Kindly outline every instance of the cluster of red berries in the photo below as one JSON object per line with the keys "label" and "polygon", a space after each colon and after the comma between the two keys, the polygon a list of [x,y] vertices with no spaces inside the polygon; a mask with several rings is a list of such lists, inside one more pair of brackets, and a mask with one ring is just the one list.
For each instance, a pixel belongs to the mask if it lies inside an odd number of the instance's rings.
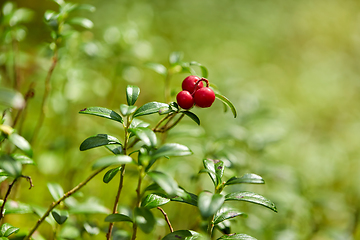
{"label": "cluster of red berries", "polygon": [[[191,75],[184,79],[182,83],[182,89],[184,90],[178,93],[176,98],[179,106],[184,109],[190,109],[195,105],[202,108],[206,108],[211,106],[215,100],[215,94],[211,88],[209,88],[209,83],[207,79]],[[205,88],[203,82],[207,83]]]}

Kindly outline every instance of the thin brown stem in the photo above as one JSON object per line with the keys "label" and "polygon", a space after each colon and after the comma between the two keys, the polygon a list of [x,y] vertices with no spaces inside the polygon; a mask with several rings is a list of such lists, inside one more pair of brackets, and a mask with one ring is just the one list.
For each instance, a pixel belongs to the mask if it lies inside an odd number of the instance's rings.
{"label": "thin brown stem", "polygon": [[79,190],[84,186],[92,179],[98,174],[103,171],[106,167],[105,167],[98,170],[93,173],[86,179],[75,187],[66,193],[57,201],[52,203],[44,214],[37,222],[35,226],[31,229],[29,233],[23,240],[30,240],[31,237],[37,229],[50,213],[51,211],[63,201]]}
{"label": "thin brown stem", "polygon": [[35,141],[42,126],[45,116],[46,106],[46,102],[48,97],[50,93],[51,87],[51,82],[50,82],[52,74],[56,66],[58,61],[58,57],[57,50],[55,50],[54,55],[52,59],[52,63],[48,71],[45,81],[45,90],[42,101],[41,106],[41,110],[39,118],[33,134],[32,138],[30,142],[35,142]]}
{"label": "thin brown stem", "polygon": [[[112,213],[114,214],[117,213],[117,209],[121,193],[123,186],[123,182],[125,171],[125,165],[124,163],[121,167],[120,176],[120,180],[118,189],[114,204]],[[112,221],[109,225],[108,231],[106,235],[106,239],[109,240],[110,240],[113,227],[114,223]]]}
{"label": "thin brown stem", "polygon": [[165,220],[167,223],[169,227],[170,231],[170,232],[174,232],[173,228],[169,219],[166,213],[161,207],[157,207],[157,209],[161,211],[161,212],[164,216]]}
{"label": "thin brown stem", "polygon": [[19,120],[22,113],[25,112],[28,104],[29,99],[33,97],[34,95],[34,88],[35,84],[33,81],[30,85],[28,90],[27,93],[26,93],[24,98],[25,102],[25,106],[21,109],[19,109],[12,125],[13,129],[15,127],[18,121]]}
{"label": "thin brown stem", "polygon": [[9,186],[7,191],[3,200],[3,203],[0,210],[1,211],[0,214],[0,219],[1,221],[4,216],[4,211],[5,205],[7,201],[13,187],[18,179],[19,178],[15,178]]}

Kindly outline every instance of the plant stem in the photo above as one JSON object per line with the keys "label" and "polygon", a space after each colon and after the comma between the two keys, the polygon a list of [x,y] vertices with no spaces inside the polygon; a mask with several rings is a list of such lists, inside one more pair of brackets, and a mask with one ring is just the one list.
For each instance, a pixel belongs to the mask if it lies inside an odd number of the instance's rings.
{"label": "plant stem", "polygon": [[9,186],[3,201],[3,203],[0,210],[1,211],[0,214],[0,222],[4,216],[4,211],[5,205],[10,194],[12,189],[15,184],[15,183],[18,179],[19,178],[15,178]]}
{"label": "plant stem", "polygon": [[174,232],[173,228],[169,219],[166,213],[161,207],[157,207],[157,209],[161,211],[164,216],[165,220],[167,223],[169,227],[170,231],[170,232]]}
{"label": "plant stem", "polygon": [[57,64],[58,60],[58,55],[57,48],[54,53],[54,55],[52,59],[52,63],[48,71],[45,81],[45,91],[43,97],[41,106],[41,110],[39,118],[33,134],[32,138],[30,142],[35,142],[35,141],[42,126],[45,116],[45,114],[46,102],[51,89],[51,82],[50,82],[52,74]]}
{"label": "plant stem", "polygon": [[[139,175],[137,189],[136,188],[137,198],[136,207],[140,207],[141,205],[141,198],[142,196],[141,191],[141,187],[142,179],[144,178],[145,174],[145,172],[143,168],[141,167]],[[135,221],[133,224],[133,231],[131,240],[135,240],[136,239],[137,231],[137,224]]]}
{"label": "plant stem", "polygon": [[[124,163],[121,167],[120,176],[120,180],[118,189],[114,204],[112,213],[114,214],[117,213],[118,201],[119,203],[120,196],[123,186],[123,182],[125,171],[125,165]],[[106,235],[107,240],[110,240],[111,236],[111,234],[113,227],[114,223],[112,221],[109,225],[108,231]]]}
{"label": "plant stem", "polygon": [[213,230],[214,226],[213,219],[214,221],[214,216],[212,216],[209,220],[207,231],[209,238],[212,239]]}
{"label": "plant stem", "polygon": [[55,207],[57,206],[63,201],[79,190],[84,186],[92,179],[98,174],[103,171],[106,167],[105,167],[98,170],[93,173],[85,180],[72,189],[66,193],[57,201],[52,203],[44,214],[37,222],[35,226],[31,229],[29,233],[23,240],[30,240],[30,239],[33,234],[41,224]]}

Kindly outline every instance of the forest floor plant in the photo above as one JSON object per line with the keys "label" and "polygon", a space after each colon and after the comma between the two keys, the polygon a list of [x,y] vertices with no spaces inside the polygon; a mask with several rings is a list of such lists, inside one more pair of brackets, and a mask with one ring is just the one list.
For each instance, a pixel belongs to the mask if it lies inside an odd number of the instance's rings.
{"label": "forest floor plant", "polygon": [[[0,182],[7,184],[7,190],[1,202],[0,222],[7,214],[18,213],[35,213],[41,217],[26,234],[17,234],[20,229],[8,223],[2,223],[0,230],[0,239],[40,239],[35,236],[41,224],[46,221],[52,225],[54,230],[53,239],[63,239],[56,236],[58,227],[68,221],[70,214],[69,209],[75,207],[65,200],[70,198],[96,176],[108,169],[103,176],[103,182],[108,183],[119,175],[119,180],[111,213],[103,220],[109,224],[105,235],[108,240],[114,238],[113,227],[120,222],[129,222],[132,230],[128,235],[131,240],[137,239],[139,229],[146,234],[151,233],[157,224],[153,211],[160,211],[171,233],[161,237],[165,240],[194,239],[213,239],[215,228],[223,234],[219,239],[254,239],[247,234],[232,233],[229,220],[246,214],[229,206],[228,201],[243,201],[258,204],[277,212],[274,203],[259,194],[247,191],[227,191],[229,185],[249,183],[262,185],[264,181],[259,175],[248,173],[239,178],[235,176],[224,180],[224,172],[227,167],[223,160],[206,158],[202,160],[204,168],[199,172],[208,174],[214,186],[213,191],[201,191],[198,195],[186,190],[167,172],[156,170],[157,162],[163,158],[184,157],[192,154],[191,149],[182,144],[165,142],[165,134],[178,125],[186,115],[200,126],[200,119],[192,110],[196,107],[207,108],[211,106],[216,98],[222,102],[226,109],[230,108],[235,118],[237,114],[234,105],[224,96],[219,93],[209,82],[207,68],[196,62],[182,62],[180,53],[173,53],[170,57],[170,68],[156,63],[148,63],[147,66],[165,77],[165,103],[154,101],[146,103],[139,107],[135,105],[140,95],[140,88],[131,84],[126,87],[126,104],[120,104],[119,112],[103,107],[86,107],[78,113],[101,117],[118,123],[121,139],[109,134],[98,134],[85,139],[80,146],[80,151],[101,147],[107,148],[112,155],[100,158],[93,163],[92,168],[93,172],[83,181],[66,193],[58,183],[48,183],[47,186],[54,200],[48,208],[39,208],[24,204],[15,206],[9,204],[11,191],[19,179],[24,178],[29,181],[30,189],[33,185],[31,177],[22,174],[24,165],[35,163],[32,159],[33,153],[30,142],[34,142],[43,124],[46,113],[46,104],[51,88],[51,78],[54,70],[58,63],[61,44],[69,34],[71,24],[77,24],[88,28],[92,26],[91,20],[81,18],[69,19],[69,13],[78,9],[93,10],[91,6],[66,3],[60,0],[56,0],[60,8],[59,12],[49,11],[45,12],[45,21],[52,30],[51,34],[53,41],[50,46],[53,53],[51,63],[46,76],[40,111],[32,138],[29,142],[17,131],[22,127],[28,102],[33,95],[36,84],[31,83],[23,98],[20,92],[22,82],[16,60],[18,48],[16,35],[20,21],[14,25],[11,20],[18,10],[9,2],[3,8],[3,24],[8,23],[13,54],[13,89],[0,88],[0,103],[4,108],[0,123]],[[195,207],[202,219],[201,227],[197,231],[189,229],[174,229],[166,212],[162,206],[170,202],[177,202]],[[127,208],[132,210],[126,214],[118,210],[122,199],[127,165],[133,165],[137,171],[137,183],[133,193],[135,202]],[[182,90],[177,97],[177,102],[171,102],[170,80],[175,73],[192,73],[182,83]],[[146,115],[159,115],[163,117],[152,127],[140,118]],[[14,121],[10,124],[6,122],[11,109]],[[201,78],[193,69],[194,65],[201,68]],[[89,225],[88,233],[98,234]],[[164,136],[159,144],[157,133]],[[19,148],[23,153],[16,153]]]}

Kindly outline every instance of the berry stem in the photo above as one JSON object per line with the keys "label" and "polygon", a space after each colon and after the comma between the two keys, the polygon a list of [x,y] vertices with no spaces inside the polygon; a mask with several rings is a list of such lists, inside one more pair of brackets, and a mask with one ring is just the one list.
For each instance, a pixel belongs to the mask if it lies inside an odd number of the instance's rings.
{"label": "berry stem", "polygon": [[209,87],[209,81],[205,78],[201,78],[195,83],[194,92],[193,91],[192,96],[196,91],[198,84],[202,81],[204,81],[206,83],[206,87]]}

